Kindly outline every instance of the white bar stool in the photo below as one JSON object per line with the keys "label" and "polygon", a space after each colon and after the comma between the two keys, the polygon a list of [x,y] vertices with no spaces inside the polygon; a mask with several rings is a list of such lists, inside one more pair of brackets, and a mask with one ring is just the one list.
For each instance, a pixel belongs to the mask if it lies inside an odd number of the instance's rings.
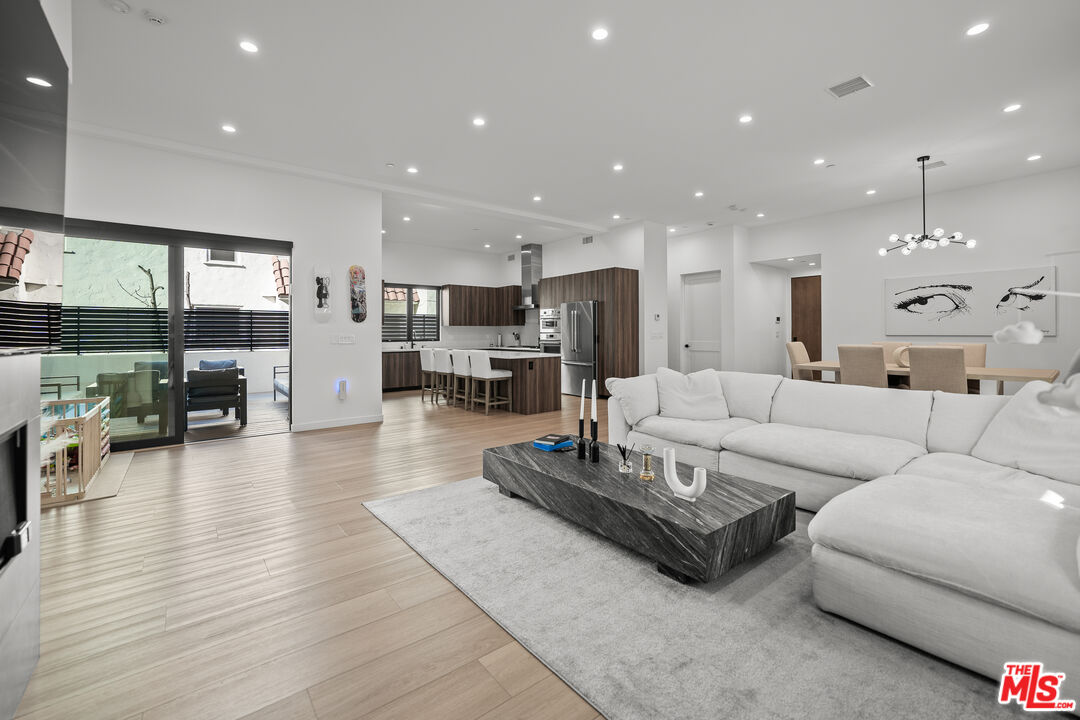
{"label": "white bar stool", "polygon": [[[513,373],[509,370],[491,368],[489,352],[484,351],[469,351],[472,376],[472,405],[474,409],[478,402],[484,404],[486,416],[492,406],[507,405],[507,410],[512,411],[512,381]],[[506,395],[498,395],[499,383],[505,382]],[[479,396],[479,390],[482,383],[484,387],[484,396]]]}
{"label": "white bar stool", "polygon": [[[472,375],[469,351],[463,350],[451,350],[451,357],[454,375],[453,373],[451,392],[451,404],[456,405],[456,400],[461,399],[466,410],[470,409],[471,403],[470,393],[472,388]],[[463,385],[459,390],[459,379]]]}
{"label": "white bar stool", "polygon": [[431,392],[431,401],[434,402],[435,398],[435,362],[433,349],[421,348],[419,352],[421,369],[420,375],[421,385],[421,401],[424,401],[425,392]]}
{"label": "white bar stool", "polygon": [[438,348],[433,350],[434,366],[434,384],[433,397],[436,404],[438,403],[438,396],[441,395],[450,403],[450,396],[449,392],[453,374],[451,355],[449,350]]}

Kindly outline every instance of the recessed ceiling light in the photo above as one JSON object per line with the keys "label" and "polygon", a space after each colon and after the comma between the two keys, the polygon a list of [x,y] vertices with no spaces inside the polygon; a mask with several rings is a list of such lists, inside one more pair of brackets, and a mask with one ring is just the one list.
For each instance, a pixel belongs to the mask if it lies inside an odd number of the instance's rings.
{"label": "recessed ceiling light", "polygon": [[516,236],[515,234],[515,238],[519,240],[522,239],[523,236],[521,234],[517,234]]}
{"label": "recessed ceiling light", "polygon": [[403,219],[404,222],[409,222],[411,221],[411,217],[407,216],[404,216]]}
{"label": "recessed ceiling light", "polygon": [[822,165],[827,161],[823,158],[818,158],[813,161],[814,166],[815,165],[819,165],[818,166]]}
{"label": "recessed ceiling light", "polygon": [[106,0],[106,4],[117,13],[122,14],[128,14],[131,9],[130,5],[122,0]]}
{"label": "recessed ceiling light", "polygon": [[809,262],[808,265],[811,266],[816,266],[816,262]]}
{"label": "recessed ceiling light", "polygon": [[418,173],[418,168],[414,166],[411,166],[406,169],[406,172],[410,174],[414,174]]}
{"label": "recessed ceiling light", "polygon": [[386,234],[387,232],[387,230],[386,229],[382,229],[381,232],[382,234]]}
{"label": "recessed ceiling light", "polygon": [[485,117],[477,116],[472,119],[472,124],[477,127],[483,127],[486,123]]}
{"label": "recessed ceiling light", "polygon": [[671,227],[667,229],[669,230],[667,231],[671,232],[675,232],[676,230],[676,228],[675,227]]}
{"label": "recessed ceiling light", "polygon": [[221,128],[223,132],[231,134],[237,131],[236,127],[230,124],[222,124]]}
{"label": "recessed ceiling light", "polygon": [[395,163],[391,162],[387,162],[386,164],[385,162],[385,167],[389,168],[393,168],[395,167]]}
{"label": "recessed ceiling light", "polygon": [[532,197],[533,202],[540,202],[542,199],[543,198],[539,195],[536,195]]}
{"label": "recessed ceiling light", "polygon": [[984,32],[989,28],[989,23],[981,22],[971,27],[966,31],[966,35],[971,36],[979,35]]}
{"label": "recessed ceiling light", "polygon": [[1008,105],[1003,108],[1003,112],[1009,113],[1014,112],[1021,109],[1022,105],[1018,103],[1014,103],[1009,105]]}
{"label": "recessed ceiling light", "polygon": [[697,191],[693,194],[695,198],[700,198],[704,195],[703,191]]}
{"label": "recessed ceiling light", "polygon": [[1041,159],[1043,157],[1039,154],[1035,154],[1030,156],[1026,159],[1029,161],[1037,161]]}
{"label": "recessed ceiling light", "polygon": [[790,262],[794,262],[795,258],[791,257],[790,257],[786,259],[788,260],[786,261]]}
{"label": "recessed ceiling light", "polygon": [[874,189],[870,189],[866,191],[866,195],[875,195],[877,191]]}
{"label": "recessed ceiling light", "polygon": [[615,220],[619,220],[621,216],[618,214],[613,214],[612,219]]}
{"label": "recessed ceiling light", "polygon": [[484,248],[489,248],[491,247],[490,243],[485,243],[484,246]]}
{"label": "recessed ceiling light", "polygon": [[617,163],[613,165],[613,171],[618,172],[622,171],[624,167],[621,163]]}
{"label": "recessed ceiling light", "polygon": [[239,43],[239,47],[244,51],[250,53],[258,53],[258,46],[253,42],[249,40],[244,40]]}
{"label": "recessed ceiling light", "polygon": [[739,117],[739,122],[743,124],[747,124],[753,121],[753,117],[749,114],[745,114]]}
{"label": "recessed ceiling light", "polygon": [[47,88],[52,87],[52,83],[44,79],[38,77],[32,76],[26,77],[26,81],[30,83],[38,86]]}
{"label": "recessed ceiling light", "polygon": [[757,213],[757,218],[761,218],[765,217],[765,213],[761,212]]}
{"label": "recessed ceiling light", "polygon": [[604,40],[608,37],[609,33],[607,29],[603,27],[598,27],[593,29],[591,33],[591,37],[595,40]]}

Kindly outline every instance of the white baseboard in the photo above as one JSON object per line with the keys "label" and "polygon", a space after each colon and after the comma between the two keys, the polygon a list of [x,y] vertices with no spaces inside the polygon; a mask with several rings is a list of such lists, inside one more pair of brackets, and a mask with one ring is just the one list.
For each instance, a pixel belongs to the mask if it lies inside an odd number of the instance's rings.
{"label": "white baseboard", "polygon": [[379,423],[383,421],[383,414],[374,415],[339,418],[301,423],[293,423],[291,427],[291,432],[303,432],[307,431],[373,423]]}

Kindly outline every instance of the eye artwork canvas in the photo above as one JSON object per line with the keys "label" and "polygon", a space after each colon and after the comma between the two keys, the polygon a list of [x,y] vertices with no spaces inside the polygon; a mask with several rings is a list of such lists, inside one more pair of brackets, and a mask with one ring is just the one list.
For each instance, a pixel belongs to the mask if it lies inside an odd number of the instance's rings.
{"label": "eye artwork canvas", "polygon": [[1056,299],[1042,291],[1055,290],[1055,267],[1048,266],[1000,271],[962,272],[922,277],[885,279],[884,287],[885,330],[887,336],[989,336],[1004,325],[1016,322],[1020,319],[1031,321],[1048,336],[1056,335]]}

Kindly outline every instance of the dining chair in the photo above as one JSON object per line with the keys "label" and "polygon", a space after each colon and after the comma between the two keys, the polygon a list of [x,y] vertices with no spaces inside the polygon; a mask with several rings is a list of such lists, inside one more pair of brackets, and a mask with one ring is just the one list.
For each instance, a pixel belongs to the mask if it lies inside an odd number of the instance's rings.
{"label": "dining chair", "polygon": [[[451,405],[455,405],[459,398],[467,411],[471,407],[470,396],[472,381],[470,354],[468,350],[452,350],[451,355],[453,370],[451,393]],[[461,384],[459,389],[459,380]]]}
{"label": "dining chair", "polygon": [[799,380],[814,380],[814,374],[812,370],[799,369],[795,369],[795,365],[810,362],[810,358],[803,342],[799,341],[786,342],[786,346],[792,368],[792,378]]}
{"label": "dining chair", "polygon": [[433,403],[435,399],[435,359],[433,350],[426,348],[421,348],[419,352],[421,369],[420,377],[421,385],[421,401],[424,401],[425,392],[430,392],[430,398]]}
{"label": "dining chair", "polygon": [[[490,357],[488,351],[469,351],[469,357],[473,376],[472,407],[481,402],[485,408],[485,416],[491,407],[505,404],[511,412],[513,408],[512,397],[512,371],[503,369],[492,369],[490,363]],[[499,382],[505,382],[506,395],[498,395]],[[480,397],[479,390],[482,384],[484,388],[484,395]]]}
{"label": "dining chair", "polygon": [[916,390],[936,390],[953,393],[968,394],[968,387],[964,349],[959,347],[923,346],[914,346],[909,349],[910,371],[910,388]]}
{"label": "dining chair", "polygon": [[[966,367],[986,367],[987,343],[963,343],[943,342],[938,344],[939,346],[958,347],[963,348],[964,352],[964,361]],[[981,390],[981,381],[977,380],[969,379],[967,383],[969,394],[980,394]]]}
{"label": "dining chair", "polygon": [[434,382],[435,386],[433,392],[434,403],[438,404],[438,397],[441,395],[450,403],[450,387],[452,380],[453,370],[450,351],[446,349],[438,348],[433,350],[434,364]]}
{"label": "dining chair", "polygon": [[[897,364],[896,355],[896,351],[902,348],[910,347],[911,342],[883,341],[874,341],[872,344],[883,348],[886,365],[891,364]],[[887,382],[889,387],[898,388],[906,387],[905,380],[902,376],[888,375]]]}
{"label": "dining chair", "polygon": [[884,388],[888,386],[884,351],[880,346],[872,345],[838,345],[840,371],[838,380],[842,384]]}

